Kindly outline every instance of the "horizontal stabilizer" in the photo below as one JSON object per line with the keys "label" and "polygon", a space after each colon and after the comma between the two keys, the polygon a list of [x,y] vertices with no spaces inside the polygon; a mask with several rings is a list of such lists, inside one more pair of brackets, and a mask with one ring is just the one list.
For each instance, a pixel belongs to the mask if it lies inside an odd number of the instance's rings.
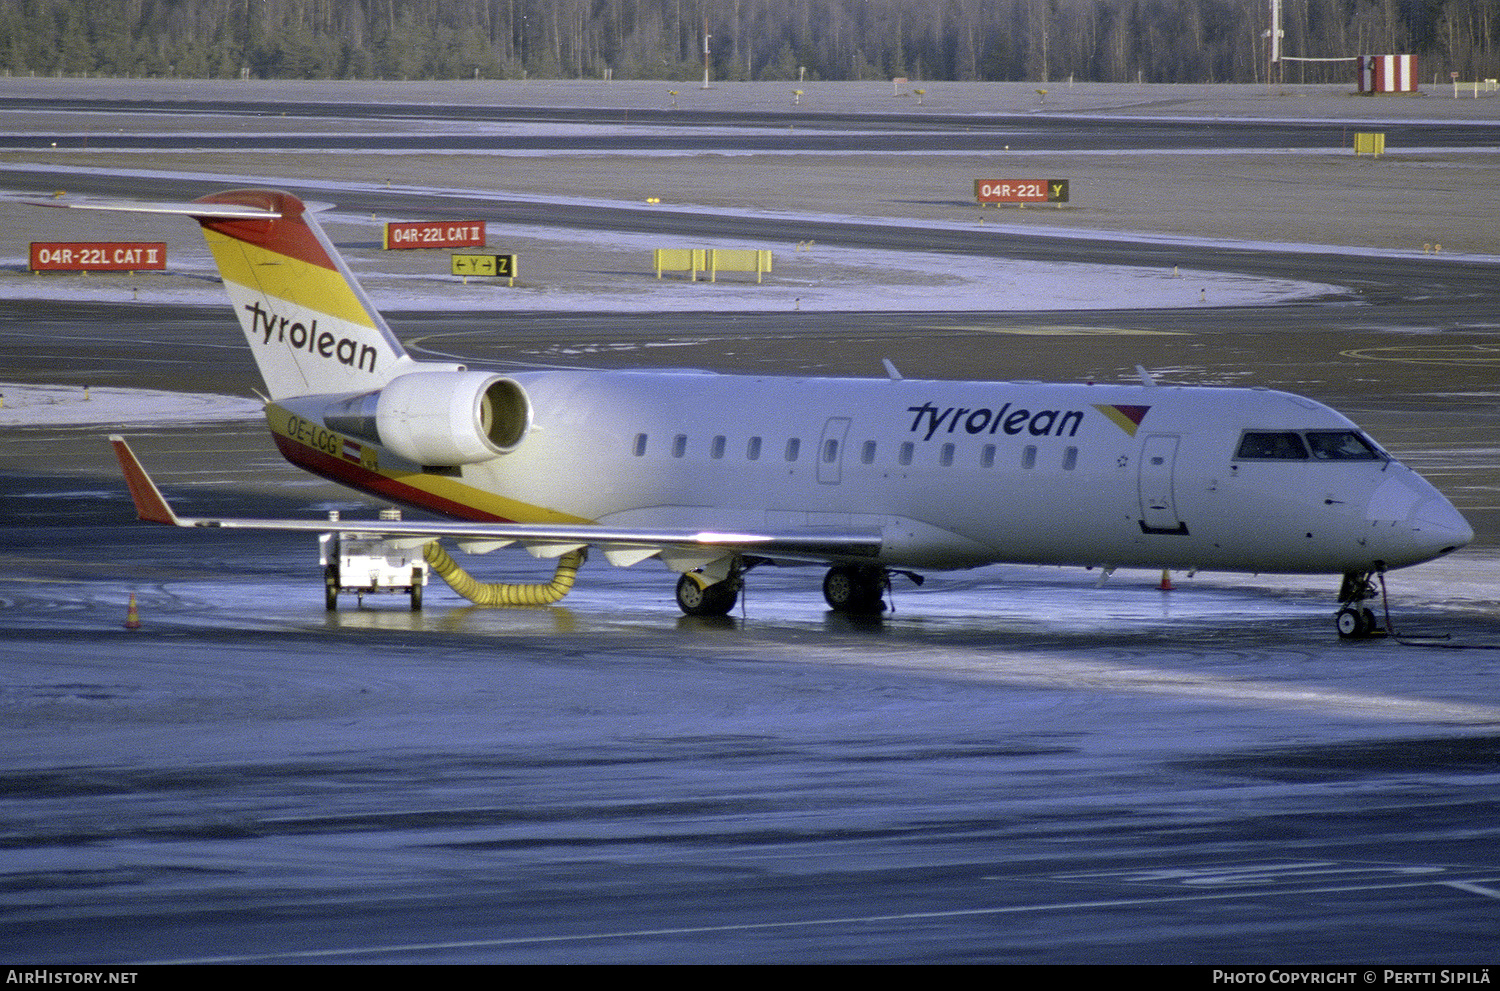
{"label": "horizontal stabilizer", "polygon": [[366,393],[381,388],[416,366],[313,215],[327,205],[308,205],[288,192],[268,189],[238,189],[212,193],[190,202],[147,202],[99,197],[28,198],[21,202],[45,207],[189,217],[200,225],[231,304],[273,401],[296,396]]}
{"label": "horizontal stabilizer", "polygon": [[77,196],[61,196],[48,199],[26,199],[26,204],[45,207],[154,214],[177,215],[214,219],[248,219],[264,220],[280,218],[280,212],[260,206],[219,203],[189,202],[157,202]]}

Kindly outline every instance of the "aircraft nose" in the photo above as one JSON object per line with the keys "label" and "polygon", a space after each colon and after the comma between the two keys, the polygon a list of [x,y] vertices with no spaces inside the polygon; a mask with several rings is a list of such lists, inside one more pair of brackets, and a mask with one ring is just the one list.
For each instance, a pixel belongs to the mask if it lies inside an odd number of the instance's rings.
{"label": "aircraft nose", "polygon": [[1392,565],[1417,563],[1450,553],[1470,543],[1475,536],[1471,525],[1443,495],[1417,474],[1408,471],[1388,478],[1373,492],[1365,516],[1378,533],[1385,533],[1388,544],[1386,561]]}
{"label": "aircraft nose", "polygon": [[1474,532],[1470,524],[1447,499],[1439,495],[1422,501],[1413,510],[1408,520],[1417,549],[1430,552],[1434,556],[1440,556],[1461,548],[1473,540]]}

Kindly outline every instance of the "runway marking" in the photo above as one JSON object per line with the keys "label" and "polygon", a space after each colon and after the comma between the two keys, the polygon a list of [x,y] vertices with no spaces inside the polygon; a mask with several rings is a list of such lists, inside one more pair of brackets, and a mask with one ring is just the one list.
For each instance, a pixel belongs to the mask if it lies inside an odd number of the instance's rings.
{"label": "runway marking", "polygon": [[1500,364],[1500,344],[1456,344],[1450,345],[1409,346],[1356,349],[1340,352],[1340,356],[1348,358],[1416,364],[1467,366]]}
{"label": "runway marking", "polygon": [[310,960],[372,955],[482,949],[604,940],[742,932],[932,920],[1169,905],[1275,896],[1387,891],[1445,886],[1500,897],[1500,893],[1484,886],[1500,882],[1500,877],[1457,881],[1415,881],[1399,883],[1330,886],[1293,889],[1222,892],[1163,897],[1095,900],[1029,905],[983,907],[967,909],[835,917],[725,925],[606,931],[601,932],[382,945],[199,958],[132,961],[131,965],[175,965],[247,963],[276,960]]}
{"label": "runway marking", "polygon": [[1442,866],[1410,866],[1375,864],[1343,864],[1332,861],[1298,862],[1172,867],[1054,875],[1055,879],[1067,881],[1115,881],[1128,884],[1159,884],[1163,883],[1202,887],[1305,882],[1319,876],[1346,875],[1387,875],[1408,876],[1444,873],[1450,869]]}
{"label": "runway marking", "polygon": [[1209,674],[1198,674],[1128,662],[1069,660],[1043,655],[1011,654],[1003,668],[995,665],[993,654],[981,649],[945,648],[940,656],[904,645],[887,653],[875,647],[853,659],[837,648],[799,646],[794,659],[802,663],[857,664],[866,668],[892,668],[959,675],[967,679],[1011,685],[1037,685],[1180,696],[1213,700],[1237,706],[1261,704],[1293,708],[1354,711],[1388,720],[1485,724],[1500,723],[1500,706],[1359,692],[1270,681],[1241,680]]}
{"label": "runway marking", "polygon": [[981,333],[996,335],[1025,336],[1191,336],[1183,332],[1131,328],[1111,327],[1060,326],[1050,327],[1000,327],[978,324],[932,324],[918,329],[934,330],[944,332]]}
{"label": "runway marking", "polygon": [[1469,881],[1446,881],[1441,883],[1447,886],[1500,900],[1500,890]]}

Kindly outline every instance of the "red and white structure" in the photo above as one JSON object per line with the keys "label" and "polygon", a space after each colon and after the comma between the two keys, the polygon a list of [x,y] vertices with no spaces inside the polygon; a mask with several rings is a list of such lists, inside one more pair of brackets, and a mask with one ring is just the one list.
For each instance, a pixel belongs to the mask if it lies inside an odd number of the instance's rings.
{"label": "red and white structure", "polygon": [[1358,57],[1358,90],[1363,94],[1415,92],[1418,87],[1416,55],[1367,55]]}

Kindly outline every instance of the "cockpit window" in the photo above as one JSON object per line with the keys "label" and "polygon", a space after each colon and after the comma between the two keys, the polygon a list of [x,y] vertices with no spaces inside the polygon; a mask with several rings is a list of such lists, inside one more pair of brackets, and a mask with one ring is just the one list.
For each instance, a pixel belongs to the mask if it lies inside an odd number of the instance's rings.
{"label": "cockpit window", "polygon": [[1292,431],[1246,431],[1243,436],[1236,454],[1236,459],[1263,460],[1307,460],[1309,456],[1307,448],[1299,434]]}
{"label": "cockpit window", "polygon": [[1307,431],[1245,431],[1235,455],[1236,460],[1355,461],[1385,460],[1387,456],[1359,432],[1347,430]]}
{"label": "cockpit window", "polygon": [[1314,459],[1350,461],[1381,460],[1381,455],[1363,436],[1353,431],[1309,431],[1306,435]]}

